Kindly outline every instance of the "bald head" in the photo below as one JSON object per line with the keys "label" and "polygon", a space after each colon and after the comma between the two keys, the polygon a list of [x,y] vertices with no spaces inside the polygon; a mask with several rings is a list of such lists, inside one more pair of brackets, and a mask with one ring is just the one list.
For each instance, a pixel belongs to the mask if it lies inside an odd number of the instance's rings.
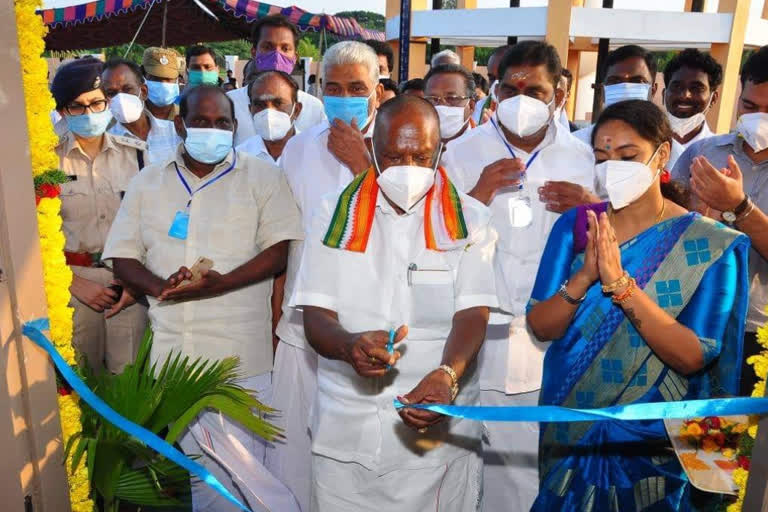
{"label": "bald head", "polygon": [[378,111],[374,128],[373,142],[379,169],[383,172],[387,167],[395,165],[411,165],[430,167],[434,165],[440,143],[439,119],[435,109],[428,101],[416,96],[401,95],[383,104]]}

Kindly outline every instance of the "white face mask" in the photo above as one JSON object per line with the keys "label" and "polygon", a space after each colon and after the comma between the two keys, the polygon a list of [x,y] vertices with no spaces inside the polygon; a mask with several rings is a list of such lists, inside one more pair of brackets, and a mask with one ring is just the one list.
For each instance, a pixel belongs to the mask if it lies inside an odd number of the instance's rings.
{"label": "white face mask", "polygon": [[653,160],[658,152],[658,147],[647,163],[617,160],[609,160],[596,165],[596,172],[598,180],[607,193],[613,210],[618,210],[625,207],[643,195],[650,187],[661,171],[660,169],[655,172],[649,168],[648,164]]}
{"label": "white face mask", "polygon": [[526,137],[536,133],[544,127],[549,121],[551,117],[549,108],[554,100],[554,95],[552,100],[548,103],[521,94],[504,100],[500,102],[497,111],[498,120],[504,127],[515,135],[521,137]]}
{"label": "white face mask", "polygon": [[498,84],[498,80],[494,80],[494,81],[491,85],[489,90],[490,94],[491,97],[494,102],[498,103],[498,97],[496,91],[497,86]]}
{"label": "white face mask", "polygon": [[439,117],[441,138],[444,140],[451,138],[458,134],[465,125],[469,122],[469,118],[465,118],[465,107],[459,107],[440,105],[435,107]]}
{"label": "white face mask", "polygon": [[739,134],[744,138],[747,143],[755,152],[759,152],[768,149],[768,114],[762,113],[743,114],[739,119],[736,128]]}
{"label": "white face mask", "polygon": [[680,137],[684,137],[706,122],[706,114],[709,109],[713,95],[710,95],[710,99],[703,111],[695,114],[687,118],[679,118],[667,111],[667,115],[672,131]]}
{"label": "white face mask", "polygon": [[123,93],[117,93],[110,101],[110,109],[114,118],[121,124],[129,124],[135,122],[140,118],[144,108],[144,103],[140,97],[131,94]]}
{"label": "white face mask", "polygon": [[651,88],[651,84],[623,82],[625,83],[612,84],[604,86],[604,98],[605,108],[621,101],[636,99],[639,100],[649,100],[649,96]]}
{"label": "white face mask", "polygon": [[[439,162],[439,157],[434,168],[408,165],[391,166],[381,171],[376,159],[375,149],[372,149],[374,164],[378,174],[377,182],[383,193],[400,208],[408,212],[423,198],[434,184],[436,169]],[[438,156],[442,150],[442,143],[438,153]]]}
{"label": "white face mask", "polygon": [[290,114],[271,108],[266,108],[253,115],[253,123],[256,134],[260,136],[263,140],[270,141],[280,140],[284,138],[294,125],[291,119],[295,106],[295,104]]}

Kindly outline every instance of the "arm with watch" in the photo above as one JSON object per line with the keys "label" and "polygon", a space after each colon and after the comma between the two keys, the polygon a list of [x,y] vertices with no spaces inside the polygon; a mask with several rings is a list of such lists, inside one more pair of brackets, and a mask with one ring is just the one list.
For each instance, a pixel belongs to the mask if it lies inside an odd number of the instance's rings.
{"label": "arm with watch", "polygon": [[763,258],[768,259],[768,217],[760,208],[756,206],[744,191],[742,173],[733,156],[728,156],[728,169],[718,170],[704,157],[693,158],[690,168],[691,176],[690,180],[692,192],[708,206],[722,212],[722,220],[730,226],[744,233],[750,237],[752,246]]}

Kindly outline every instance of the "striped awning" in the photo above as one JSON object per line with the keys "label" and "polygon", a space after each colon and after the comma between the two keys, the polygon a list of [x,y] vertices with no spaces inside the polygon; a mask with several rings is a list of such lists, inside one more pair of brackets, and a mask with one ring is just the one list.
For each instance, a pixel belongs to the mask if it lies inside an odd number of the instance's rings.
{"label": "striped awning", "polygon": [[[344,39],[374,39],[384,41],[385,33],[363,28],[356,20],[323,14],[313,14],[295,6],[284,8],[252,0],[203,0],[206,4],[249,23],[268,15],[281,14],[290,19],[302,31],[320,31],[324,29],[330,33]],[[75,26],[79,24],[98,23],[113,17],[130,13],[138,9],[146,9],[153,4],[160,4],[169,0],[96,0],[98,1],[39,10],[44,22],[51,29],[61,29]],[[204,40],[205,32],[198,34],[197,40]],[[180,4],[180,0],[175,0],[169,7]],[[241,34],[233,34],[233,38],[241,37]]]}

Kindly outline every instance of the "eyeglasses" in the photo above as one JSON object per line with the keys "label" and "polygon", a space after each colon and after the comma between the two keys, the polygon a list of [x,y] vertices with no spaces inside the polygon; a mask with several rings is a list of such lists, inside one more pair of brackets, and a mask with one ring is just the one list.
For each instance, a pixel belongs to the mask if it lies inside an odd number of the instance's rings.
{"label": "eyeglasses", "polygon": [[92,113],[99,113],[103,112],[107,109],[108,105],[108,100],[97,100],[90,103],[89,105],[73,104],[65,106],[65,112],[70,115],[75,116],[84,115],[88,110]]}
{"label": "eyeglasses", "polygon": [[424,98],[435,106],[442,105],[446,105],[456,107],[460,107],[465,106],[467,101],[472,98],[469,96],[450,96],[446,97],[434,96],[424,96]]}

